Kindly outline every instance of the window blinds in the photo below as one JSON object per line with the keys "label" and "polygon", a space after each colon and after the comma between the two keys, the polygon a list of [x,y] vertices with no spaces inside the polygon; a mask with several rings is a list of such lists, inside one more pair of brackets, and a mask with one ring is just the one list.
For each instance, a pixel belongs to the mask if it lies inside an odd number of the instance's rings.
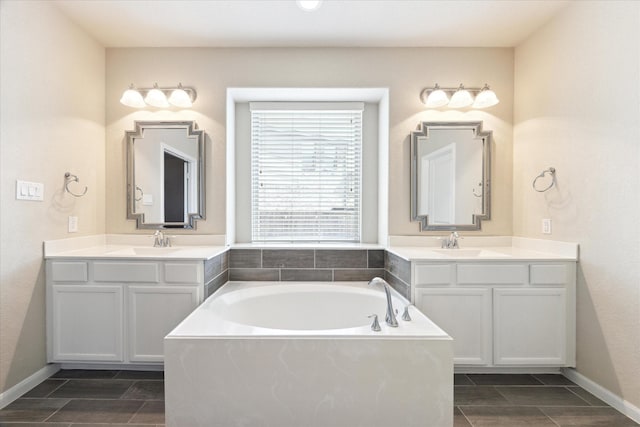
{"label": "window blinds", "polygon": [[257,242],[318,242],[325,241],[360,242],[360,234],[362,123],[362,107],[355,109],[262,109],[251,104],[252,172],[251,182],[252,200],[252,241]]}

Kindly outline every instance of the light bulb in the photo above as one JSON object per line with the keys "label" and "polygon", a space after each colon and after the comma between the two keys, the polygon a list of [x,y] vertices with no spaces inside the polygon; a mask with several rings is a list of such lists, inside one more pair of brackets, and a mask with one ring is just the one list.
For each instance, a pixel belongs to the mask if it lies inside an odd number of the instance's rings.
{"label": "light bulb", "polygon": [[134,87],[132,83],[129,88],[124,92],[120,100],[120,102],[124,105],[135,108],[142,108],[146,106],[141,94]]}
{"label": "light bulb", "polygon": [[312,11],[317,10],[320,6],[322,2],[321,0],[297,0],[296,2],[298,6],[302,9],[306,11]]}
{"label": "light bulb", "polygon": [[170,106],[167,100],[166,96],[163,91],[158,88],[157,84],[154,84],[154,88],[149,91],[144,99],[147,104],[155,107],[162,108],[167,108]]}
{"label": "light bulb", "polygon": [[169,103],[177,107],[184,108],[188,108],[192,107],[192,100],[190,95],[183,89],[181,84],[179,84],[177,89],[173,90],[168,100]]}
{"label": "light bulb", "polygon": [[477,95],[473,105],[474,108],[487,108],[495,105],[499,103],[499,100],[496,95],[489,87],[486,83],[485,85],[479,94]]}
{"label": "light bulb", "polygon": [[431,108],[435,108],[443,106],[449,104],[449,98],[445,91],[440,88],[438,84],[436,84],[433,90],[429,93],[425,102],[426,106]]}
{"label": "light bulb", "polygon": [[452,96],[450,101],[448,105],[451,108],[461,108],[466,107],[473,104],[473,98],[471,94],[466,90],[465,90],[463,85],[461,84],[459,88]]}

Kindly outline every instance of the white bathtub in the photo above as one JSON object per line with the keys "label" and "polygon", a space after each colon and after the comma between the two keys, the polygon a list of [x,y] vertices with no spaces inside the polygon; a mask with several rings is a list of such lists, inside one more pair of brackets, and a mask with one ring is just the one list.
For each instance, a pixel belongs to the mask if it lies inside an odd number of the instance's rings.
{"label": "white bathtub", "polygon": [[[453,367],[451,338],[416,309],[410,306],[411,322],[399,321],[399,328],[388,327],[384,322],[387,301],[381,287],[371,287],[359,282],[329,283],[229,282],[203,303],[165,338],[166,425],[170,427],[222,426],[327,427],[426,426],[430,427],[451,426],[453,421]],[[382,330],[378,332],[371,331],[369,315],[378,313]],[[402,313],[407,301],[394,291],[393,304]]]}

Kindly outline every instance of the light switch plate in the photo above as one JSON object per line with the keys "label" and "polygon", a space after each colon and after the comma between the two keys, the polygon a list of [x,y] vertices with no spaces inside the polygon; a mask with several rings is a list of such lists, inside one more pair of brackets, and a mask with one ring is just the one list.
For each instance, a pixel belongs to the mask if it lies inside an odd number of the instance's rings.
{"label": "light switch plate", "polygon": [[40,183],[17,180],[16,183],[16,199],[19,200],[40,201],[44,201],[44,184]]}
{"label": "light switch plate", "polygon": [[551,231],[551,219],[542,219],[542,233],[545,234],[552,234]]}

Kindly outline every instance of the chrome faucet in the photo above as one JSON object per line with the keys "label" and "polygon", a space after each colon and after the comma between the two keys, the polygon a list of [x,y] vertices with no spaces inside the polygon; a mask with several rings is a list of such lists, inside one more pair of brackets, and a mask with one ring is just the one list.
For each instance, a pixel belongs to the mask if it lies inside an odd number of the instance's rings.
{"label": "chrome faucet", "polygon": [[383,279],[379,277],[374,277],[369,283],[369,285],[380,283],[383,285],[385,291],[387,303],[387,310],[386,314],[385,319],[386,324],[392,327],[398,327],[398,323],[396,318],[395,311],[393,307],[391,293],[389,284]]}
{"label": "chrome faucet", "polygon": [[457,240],[461,238],[457,232],[453,231],[449,236],[448,238],[442,240],[441,244],[441,248],[446,249],[459,249],[459,244]]}
{"label": "chrome faucet", "polygon": [[153,236],[154,238],[154,247],[171,247],[171,243],[170,236],[164,236],[163,232],[160,230],[156,230]]}

